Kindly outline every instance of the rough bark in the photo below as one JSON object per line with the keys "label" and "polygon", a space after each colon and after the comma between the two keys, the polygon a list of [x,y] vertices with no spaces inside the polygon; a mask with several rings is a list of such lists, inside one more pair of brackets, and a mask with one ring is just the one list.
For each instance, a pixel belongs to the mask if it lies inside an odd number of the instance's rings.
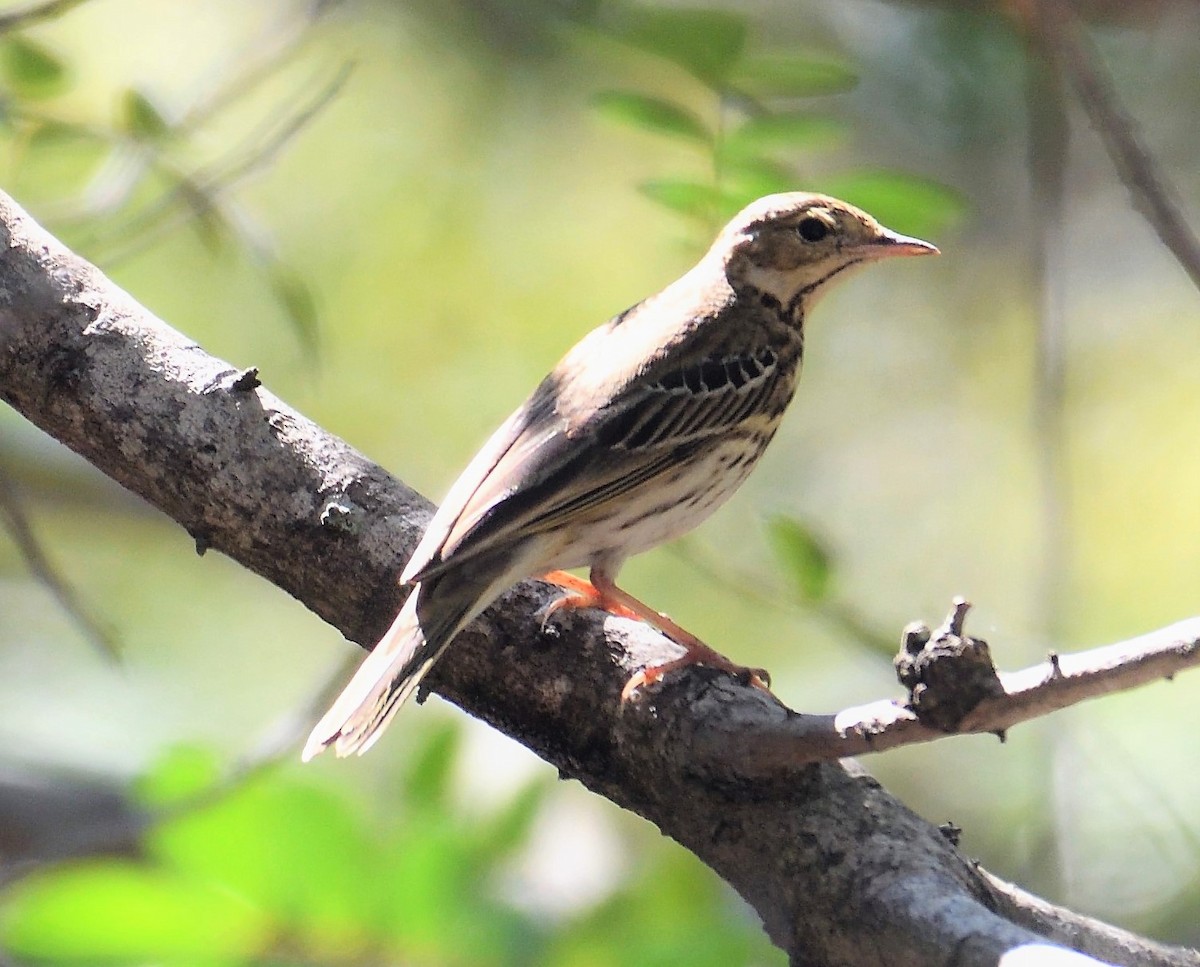
{"label": "rough bark", "polygon": [[[746,778],[736,767],[749,735],[793,714],[768,696],[718,673],[696,668],[636,704],[618,701],[630,669],[670,645],[643,626],[580,611],[543,630],[534,614],[552,592],[531,582],[512,591],[462,635],[428,681],[438,693],[528,746],[570,778],[653,822],[709,865],[756,907],[770,936],[797,965],[991,965],[1036,952],[1040,963],[1095,963],[1048,944],[1044,919],[1018,921],[1011,896],[1001,893],[939,831],[917,817],[851,764],[820,764],[774,770],[770,779]],[[429,512],[428,502],[259,386],[255,374],[237,371],[163,324],[91,266],[66,250],[7,198],[0,200],[0,395],[25,416],[188,529],[201,549],[219,550],[277,585],[355,641],[369,645],[385,628],[402,600],[395,579]],[[1110,961],[1133,964],[1200,964],[1195,953],[1150,945],[1107,946],[1100,928],[1055,938]]]}

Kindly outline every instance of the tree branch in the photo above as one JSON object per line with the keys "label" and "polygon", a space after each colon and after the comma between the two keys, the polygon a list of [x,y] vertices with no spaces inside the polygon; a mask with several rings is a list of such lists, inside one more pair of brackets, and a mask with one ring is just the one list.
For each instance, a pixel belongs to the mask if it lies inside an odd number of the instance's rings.
{"label": "tree branch", "polygon": [[120,663],[121,657],[118,639],[106,622],[97,617],[85,603],[78,591],[56,568],[45,551],[24,508],[21,496],[7,474],[0,467],[0,524],[10,535],[30,573],[53,597],[63,611],[107,660]]}
{"label": "tree branch", "polygon": [[1136,209],[1143,215],[1163,243],[1188,274],[1193,284],[1200,289],[1200,240],[1184,218],[1172,187],[1162,173],[1152,154],[1140,143],[1135,123],[1125,110],[1112,84],[1067,0],[1037,0],[1031,7],[1030,24],[1039,42],[1073,86],[1091,122],[1101,137],[1119,176],[1130,192]]}
{"label": "tree branch", "polygon": [[0,35],[25,28],[45,21],[55,19],[88,1],[86,0],[44,0],[0,14]]}
{"label": "tree branch", "polygon": [[[933,662],[950,666],[944,671],[926,668],[920,686],[937,692],[937,705],[927,713],[921,709],[921,697],[906,704],[884,699],[829,715],[799,714],[786,709],[772,716],[766,709],[746,727],[753,730],[753,740],[736,762],[739,775],[763,781],[786,773],[807,762],[825,762],[935,740],[951,734],[993,733],[1002,735],[1013,726],[1096,697],[1172,677],[1178,672],[1200,666],[1200,617],[1189,619],[1128,641],[1073,654],[1052,654],[1045,662],[1017,672],[997,673],[986,655],[986,643],[962,635],[961,612],[934,634],[923,650],[940,650]],[[996,685],[985,694],[974,692],[963,699],[962,653],[982,645],[985,650],[984,662]],[[720,738],[710,753],[719,759],[729,756]],[[955,709],[955,715],[947,717],[946,708]]]}
{"label": "tree branch", "polygon": [[[1068,956],[1038,932],[1005,916],[998,892],[939,831],[910,812],[852,764],[791,765],[767,779],[748,779],[736,765],[766,726],[793,714],[766,695],[714,671],[695,667],[637,703],[622,706],[618,698],[631,668],[672,647],[648,628],[594,612],[576,612],[543,630],[536,614],[553,589],[533,581],[513,589],[462,634],[428,680],[438,693],[523,743],[568,776],[656,824],[722,876],[756,908],[771,938],[798,964],[994,966],[1010,950],[1040,950],[1043,964]],[[389,623],[403,596],[394,579],[429,515],[429,503],[259,386],[254,371],[241,373],[170,329],[41,229],[9,199],[0,194],[0,395],[31,420],[184,526],[202,550],[216,548],[276,584],[354,640],[372,643]],[[1200,964],[1200,956],[1182,952],[1142,963]]]}

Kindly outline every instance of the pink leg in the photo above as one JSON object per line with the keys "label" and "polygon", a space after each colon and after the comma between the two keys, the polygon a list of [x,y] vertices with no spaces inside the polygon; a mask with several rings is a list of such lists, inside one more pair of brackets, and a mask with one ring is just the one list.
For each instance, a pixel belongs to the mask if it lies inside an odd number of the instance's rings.
{"label": "pink leg", "polygon": [[667,673],[695,664],[701,664],[723,670],[769,693],[769,676],[765,670],[736,665],[665,615],[656,611],[617,586],[613,580],[600,569],[592,568],[589,582],[563,571],[550,572],[542,578],[567,589],[571,593],[552,603],[546,610],[546,617],[563,608],[592,607],[620,616],[642,621],[654,627],[686,650],[685,655],[663,663],[643,668],[632,676],[622,691],[622,701],[628,701],[639,688],[659,682]]}
{"label": "pink leg", "polygon": [[640,621],[640,615],[623,607],[608,599],[598,590],[592,582],[562,570],[555,570],[542,575],[541,579],[564,589],[569,593],[550,603],[542,612],[543,621],[548,620],[552,615],[562,610],[572,610],[578,608],[595,608],[622,617]]}

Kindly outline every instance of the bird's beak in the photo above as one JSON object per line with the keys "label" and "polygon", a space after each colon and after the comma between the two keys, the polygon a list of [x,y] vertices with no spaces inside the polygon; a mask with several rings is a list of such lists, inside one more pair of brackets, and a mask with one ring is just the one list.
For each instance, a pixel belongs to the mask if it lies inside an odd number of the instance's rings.
{"label": "bird's beak", "polygon": [[888,229],[881,229],[878,237],[872,240],[870,244],[876,257],[932,255],[940,254],[939,249],[932,244],[916,238],[899,234]]}

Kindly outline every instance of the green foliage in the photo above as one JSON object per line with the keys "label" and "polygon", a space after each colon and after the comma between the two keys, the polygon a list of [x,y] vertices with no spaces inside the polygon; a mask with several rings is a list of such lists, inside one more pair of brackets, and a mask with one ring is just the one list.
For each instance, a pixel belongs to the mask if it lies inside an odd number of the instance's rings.
{"label": "green foliage", "polygon": [[[65,61],[47,47],[18,33],[0,40],[0,87],[5,95],[5,117],[19,133],[23,150],[15,153],[6,176],[10,188],[15,181],[25,195],[47,191],[52,204],[64,212],[72,246],[109,268],[183,224],[189,224],[214,256],[230,248],[259,270],[261,279],[310,355],[315,353],[319,322],[316,301],[302,275],[276,254],[273,241],[230,212],[229,188],[257,168],[260,158],[280,149],[283,136],[267,127],[252,136],[243,157],[218,160],[207,169],[178,160],[194,153],[193,139],[200,127],[195,117],[173,124],[143,89],[128,87],[118,96],[114,121],[103,122],[50,111],[43,102],[70,91],[74,79]],[[300,131],[327,101],[327,90],[313,104],[301,105],[292,118],[285,112],[272,120],[292,135]],[[213,99],[226,107],[234,105],[242,93],[239,77],[230,77],[230,90]],[[217,112],[198,112],[201,120],[216,119]],[[62,229],[50,219],[51,229]],[[131,154],[131,142],[140,149]]]}
{"label": "green foliage", "polygon": [[661,99],[637,93],[620,91],[604,91],[596,95],[593,100],[596,109],[605,116],[630,125],[640,127],[658,134],[671,135],[706,144],[711,141],[711,134],[702,122],[691,112],[682,107]]}
{"label": "green foliage", "polygon": [[148,809],[168,807],[196,797],[215,786],[220,777],[221,767],[219,759],[213,750],[198,745],[180,744],[167,750],[152,769],[135,779],[131,788],[132,795]]}
{"label": "green foliage", "polygon": [[680,214],[699,219],[707,223],[715,221],[732,206],[736,207],[736,201],[727,193],[712,184],[673,179],[656,179],[641,183],[638,187],[639,192],[666,208]]}
{"label": "green foliage", "polygon": [[865,169],[829,176],[823,184],[827,191],[867,210],[889,226],[916,235],[933,234],[948,221],[966,212],[966,199],[954,190],[931,180],[897,171],[874,169]]}
{"label": "green foliage", "polygon": [[780,515],[768,519],[767,524],[769,541],[786,574],[799,597],[805,603],[816,604],[826,600],[830,592],[833,574],[833,560],[830,551],[810,530],[794,518]]}
{"label": "green foliage", "polygon": [[307,280],[290,265],[276,257],[272,256],[266,260],[264,271],[270,287],[302,345],[311,357],[315,358],[319,343],[320,329],[320,318],[315,296]]}
{"label": "green foliage", "polygon": [[65,91],[69,87],[70,73],[63,61],[48,48],[21,35],[7,37],[0,44],[0,78],[12,94],[20,98],[35,100],[55,96]]}
{"label": "green foliage", "polygon": [[52,962],[123,963],[151,960],[165,963],[242,962],[262,949],[269,935],[269,921],[249,903],[218,885],[119,860],[95,860],[64,866],[52,872],[33,876],[8,891],[0,917],[0,936],[9,955]]}
{"label": "green foliage", "polygon": [[152,141],[167,137],[170,132],[170,125],[146,94],[136,89],[129,89],[124,94],[121,104],[121,120],[123,129],[132,137],[138,140]]}
{"label": "green foliage", "polygon": [[754,159],[776,152],[786,154],[801,149],[819,149],[835,146],[845,139],[846,134],[845,125],[834,119],[817,115],[794,113],[781,113],[750,117],[727,134],[721,144],[722,160],[727,163],[739,160]]}
{"label": "green foliage", "polygon": [[[848,139],[845,125],[831,116],[795,109],[796,100],[846,92],[857,83],[857,71],[836,56],[808,51],[748,52],[749,18],[731,11],[623,7],[603,25],[612,36],[686,69],[702,83],[713,103],[714,124],[703,122],[689,106],[644,92],[603,92],[593,101],[598,112],[615,122],[690,142],[702,151],[711,179],[672,174],[648,180],[637,186],[642,194],[671,211],[699,221],[707,233],[757,196],[791,190],[807,182],[800,167],[810,154],[840,146]],[[933,232],[963,212],[963,200],[948,189],[929,180],[894,171],[877,171],[822,178],[821,189],[859,203],[885,222],[898,224],[913,232]]]}
{"label": "green foliage", "polygon": [[291,950],[316,960],[354,956],[470,964],[516,964],[537,938],[538,928],[495,896],[490,886],[497,870],[527,838],[546,786],[536,782],[467,831],[451,800],[448,780],[457,744],[457,731],[440,731],[418,756],[395,825],[368,822],[344,795],[286,775],[259,776],[218,794],[213,784],[212,755],[197,748],[174,749],[134,785],[139,798],[156,805],[170,804],[144,838],[145,860],[97,859],[48,869],[15,884],[0,899],[0,941],[11,955],[54,962],[151,960],[166,963],[265,963]]}
{"label": "green foliage", "polygon": [[714,9],[631,6],[620,8],[608,27],[613,35],[630,44],[678,65],[706,84],[714,87],[722,84],[734,68],[743,52],[748,31],[747,18],[735,13]]}
{"label": "green foliage", "polygon": [[858,72],[844,61],[824,53],[796,52],[791,54],[771,53],[748,56],[741,61],[732,80],[737,89],[758,97],[777,98],[811,97],[845,92],[853,88],[858,82]]}
{"label": "green foliage", "polygon": [[[286,962],[399,962],[479,965],[651,964],[672,962],[672,952],[700,964],[743,963],[749,950],[770,950],[753,919],[728,916],[729,894],[709,872],[682,850],[671,850],[578,921],[552,930],[536,915],[511,905],[498,885],[510,860],[526,845],[551,783],[533,781],[504,803],[469,820],[456,805],[451,782],[461,741],[459,728],[438,729],[416,753],[385,820],[369,820],[345,792],[320,786],[293,772],[274,772],[222,788],[212,752],[195,746],[176,747],[132,785],[136,799],[161,811],[141,842],[143,858],[95,858],[47,868],[16,882],[0,894],[0,945],[9,956],[52,964],[131,963],[253,965]],[[622,917],[619,931],[604,924],[615,912]]]}
{"label": "green foliage", "polygon": [[[748,909],[722,884],[707,873],[695,857],[682,851],[662,852],[658,862],[647,867],[631,884],[602,904],[555,941],[550,962],[561,967],[662,967],[684,963],[692,967],[721,967],[768,962],[778,957]],[[720,923],[740,923],[740,927],[719,929]]]}

